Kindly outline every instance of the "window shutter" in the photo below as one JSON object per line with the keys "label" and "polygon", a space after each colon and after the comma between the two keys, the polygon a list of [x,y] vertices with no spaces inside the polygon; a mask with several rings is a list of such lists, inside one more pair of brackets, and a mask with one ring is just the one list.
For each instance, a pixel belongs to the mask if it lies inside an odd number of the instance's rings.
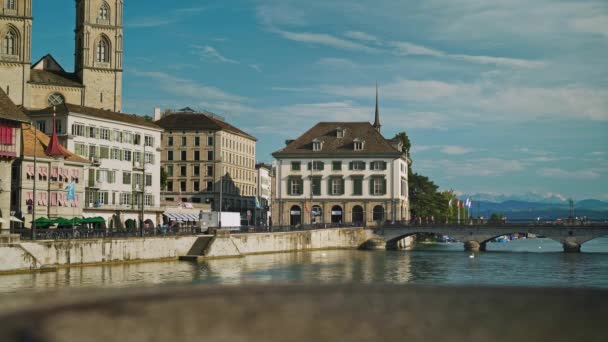
{"label": "window shutter", "polygon": [[343,195],[345,194],[345,181],[343,177],[341,180],[341,189],[340,194]]}
{"label": "window shutter", "polygon": [[361,162],[362,168],[362,170],[366,170],[366,164],[368,163],[364,162]]}
{"label": "window shutter", "polygon": [[303,189],[304,185],[304,182],[301,180],[300,179],[299,186],[299,194],[303,195],[304,193]]}
{"label": "window shutter", "polygon": [[368,185],[369,183],[369,195],[374,195],[373,188],[374,178],[369,178]]}
{"label": "window shutter", "polygon": [[384,195],[388,194],[387,193],[387,180],[385,179],[382,180],[383,184],[382,186],[383,194]]}
{"label": "window shutter", "polygon": [[292,186],[293,179],[292,181],[292,179],[288,179],[287,186],[287,193],[288,195],[292,195],[292,190],[291,192]]}
{"label": "window shutter", "polygon": [[353,170],[353,162],[349,162],[349,170]]}
{"label": "window shutter", "polygon": [[323,171],[324,169],[324,164],[325,166],[324,162],[320,162],[320,170]]}
{"label": "window shutter", "polygon": [[312,162],[308,162],[307,166],[309,171],[312,169]]}
{"label": "window shutter", "polygon": [[382,162],[382,170],[387,170],[387,162]]}
{"label": "window shutter", "polygon": [[327,192],[329,195],[333,195],[332,188],[332,178],[328,178],[327,182],[328,188]]}

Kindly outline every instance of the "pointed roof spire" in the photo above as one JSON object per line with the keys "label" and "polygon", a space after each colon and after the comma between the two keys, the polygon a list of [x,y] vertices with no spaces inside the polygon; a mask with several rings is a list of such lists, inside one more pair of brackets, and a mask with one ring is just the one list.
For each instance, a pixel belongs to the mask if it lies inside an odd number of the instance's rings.
{"label": "pointed roof spire", "polygon": [[62,157],[66,158],[70,156],[70,155],[60,144],[58,140],[56,128],[56,108],[54,105],[53,110],[53,130],[51,138],[45,152],[47,156],[58,158],[58,157]]}
{"label": "pointed roof spire", "polygon": [[379,109],[379,102],[378,89],[378,85],[376,81],[376,98],[375,115],[375,119],[373,127],[379,132],[380,132],[381,127]]}

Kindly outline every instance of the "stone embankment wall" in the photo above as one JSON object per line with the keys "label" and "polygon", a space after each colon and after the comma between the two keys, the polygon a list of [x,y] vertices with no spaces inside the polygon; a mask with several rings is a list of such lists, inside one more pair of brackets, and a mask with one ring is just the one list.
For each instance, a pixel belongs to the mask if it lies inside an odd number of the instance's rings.
{"label": "stone embankment wall", "polygon": [[288,252],[312,250],[333,249],[354,249],[359,247],[371,238],[371,231],[360,228],[341,228],[339,229],[325,229],[297,232],[246,234],[223,235],[218,234],[213,242],[201,257],[210,258],[232,257],[256,254]]}
{"label": "stone embankment wall", "polygon": [[[175,259],[188,255],[195,243],[201,237],[189,236],[187,237],[162,237],[115,239],[101,239],[54,241],[38,241],[34,242],[24,241],[0,244],[0,273],[43,270],[67,266],[77,266],[116,263],[154,261]],[[353,249],[361,246],[372,237],[372,231],[360,228],[343,228],[339,229],[327,229],[296,232],[246,234],[217,234],[206,249],[197,257],[208,258],[238,257],[246,255],[328,249]]]}

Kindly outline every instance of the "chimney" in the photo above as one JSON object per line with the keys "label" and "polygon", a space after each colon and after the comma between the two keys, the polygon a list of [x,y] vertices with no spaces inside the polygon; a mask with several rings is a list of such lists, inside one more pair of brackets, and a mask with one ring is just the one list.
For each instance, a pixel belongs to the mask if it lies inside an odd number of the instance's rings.
{"label": "chimney", "polygon": [[160,107],[155,107],[154,112],[154,121],[157,121],[161,119],[161,111]]}

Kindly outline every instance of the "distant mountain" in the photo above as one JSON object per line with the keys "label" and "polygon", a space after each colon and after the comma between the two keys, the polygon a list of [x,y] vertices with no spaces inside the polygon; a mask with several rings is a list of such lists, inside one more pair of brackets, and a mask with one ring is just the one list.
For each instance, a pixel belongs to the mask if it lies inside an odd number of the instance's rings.
{"label": "distant mountain", "polygon": [[464,199],[469,198],[481,201],[492,202],[498,203],[508,201],[516,201],[538,203],[556,203],[554,204],[562,203],[567,204],[569,199],[565,196],[557,193],[547,193],[543,194],[534,192],[530,192],[523,194],[494,194],[488,193],[466,194],[459,195],[458,197]]}
{"label": "distant mountain", "polygon": [[[501,213],[513,219],[531,219],[540,217],[544,219],[549,219],[566,218],[570,216],[570,206],[567,200],[561,200],[562,196],[553,195],[549,196],[543,195],[529,194],[518,196],[475,194],[477,195],[462,195],[457,197],[463,200],[470,198],[474,202],[471,211],[474,216],[488,216],[494,213]],[[574,216],[579,217],[585,216],[592,219],[608,219],[608,202],[592,199],[585,199],[587,200],[576,201],[574,207]],[[536,201],[517,200],[513,198],[526,198],[535,199]],[[504,199],[500,201],[494,201],[497,199]]]}

